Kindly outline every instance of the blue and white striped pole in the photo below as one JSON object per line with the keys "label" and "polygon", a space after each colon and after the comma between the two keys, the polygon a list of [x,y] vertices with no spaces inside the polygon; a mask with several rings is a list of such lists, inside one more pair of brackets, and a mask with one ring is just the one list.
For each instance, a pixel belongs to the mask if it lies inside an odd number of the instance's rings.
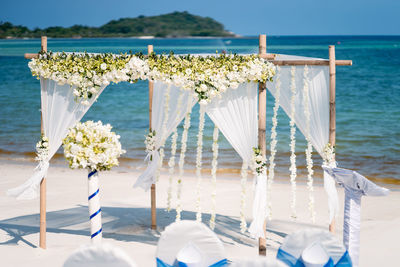
{"label": "blue and white striped pole", "polygon": [[100,243],[102,239],[102,229],[101,214],[100,199],[98,181],[98,174],[97,169],[93,171],[89,170],[88,179],[88,202],[90,222],[91,237],[92,243]]}

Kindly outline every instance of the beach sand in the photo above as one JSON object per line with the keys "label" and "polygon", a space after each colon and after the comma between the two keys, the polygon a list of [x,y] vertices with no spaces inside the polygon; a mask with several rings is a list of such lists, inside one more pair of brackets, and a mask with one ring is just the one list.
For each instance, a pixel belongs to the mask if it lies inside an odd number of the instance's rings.
{"label": "beach sand", "polygon": [[[11,161],[0,161],[0,266],[61,266],[68,256],[81,245],[90,243],[87,201],[87,172],[83,170],[73,170],[60,166],[50,166],[47,183],[47,250],[38,248],[39,234],[39,200],[19,201],[5,195],[7,189],[20,185],[32,174],[34,163]],[[103,228],[103,242],[110,243],[122,249],[140,266],[155,266],[155,253],[159,232],[175,220],[176,211],[166,212],[168,177],[164,172],[157,186],[157,215],[158,231],[149,231],[150,219],[150,192],[146,192],[139,188],[132,188],[133,183],[141,172],[135,169],[118,168],[112,171],[100,173],[100,182]],[[400,186],[390,185],[391,193],[386,197],[363,197],[362,204],[360,266],[396,266],[398,262],[397,252],[399,248],[400,232]],[[291,186],[281,178],[273,184],[272,203],[273,220],[268,222],[267,257],[274,257],[284,237],[293,231],[306,227],[314,227],[326,229],[328,219],[327,198],[323,188],[321,179],[315,179],[315,209],[317,213],[315,225],[311,223],[308,208],[308,191],[303,178],[299,180],[297,187],[297,208],[298,218],[294,222],[290,217]],[[247,235],[240,234],[239,219],[240,194],[241,190],[239,176],[235,174],[218,175],[217,212],[216,233],[223,242],[229,259],[254,257],[258,255],[258,242]],[[190,173],[184,176],[182,202],[184,211],[182,215],[183,219],[196,219],[196,178]],[[211,189],[210,175],[203,175],[202,197],[203,222],[208,224],[211,205],[210,193]],[[251,221],[252,192],[253,178],[248,178],[246,215],[247,221]],[[342,240],[343,214],[337,221],[337,237]],[[339,196],[343,210],[343,189],[339,188]],[[175,202],[176,180],[175,176],[173,194]]]}

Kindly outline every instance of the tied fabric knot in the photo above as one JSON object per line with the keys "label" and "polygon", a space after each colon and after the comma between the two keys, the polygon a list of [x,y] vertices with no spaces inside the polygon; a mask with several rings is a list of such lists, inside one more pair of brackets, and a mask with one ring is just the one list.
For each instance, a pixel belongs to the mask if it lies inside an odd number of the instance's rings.
{"label": "tied fabric knot", "polygon": [[160,154],[157,148],[154,150],[148,153],[144,161],[148,163],[148,164],[144,173],[139,176],[134,185],[134,188],[139,187],[143,188],[146,192],[150,189],[151,185],[155,183],[156,179],[155,174],[157,170],[160,158]]}
{"label": "tied fabric knot", "polygon": [[8,196],[16,197],[17,200],[28,200],[37,198],[39,194],[39,186],[42,180],[47,174],[49,166],[49,161],[41,161],[36,167],[32,176],[23,184],[15,188],[10,189],[6,192]]}

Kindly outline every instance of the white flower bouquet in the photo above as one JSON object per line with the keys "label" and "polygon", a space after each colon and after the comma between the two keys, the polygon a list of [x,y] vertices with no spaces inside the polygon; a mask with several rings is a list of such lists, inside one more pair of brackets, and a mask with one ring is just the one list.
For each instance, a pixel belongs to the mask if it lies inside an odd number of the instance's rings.
{"label": "white flower bouquet", "polygon": [[119,140],[120,136],[111,131],[112,127],[110,124],[103,125],[101,121],[96,122],[90,121],[83,123],[76,123],[75,127],[71,128],[63,141],[64,150],[64,154],[70,168],[75,169],[79,168],[82,169],[86,168],[93,171],[95,170],[100,171],[109,170],[114,166],[118,166],[119,162],[118,159],[120,155],[126,152],[122,148]]}

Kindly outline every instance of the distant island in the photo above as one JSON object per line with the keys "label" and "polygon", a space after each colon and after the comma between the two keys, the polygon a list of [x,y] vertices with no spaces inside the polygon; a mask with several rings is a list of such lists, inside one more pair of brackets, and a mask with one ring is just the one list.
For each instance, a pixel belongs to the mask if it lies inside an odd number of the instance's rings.
{"label": "distant island", "polygon": [[9,22],[0,22],[0,38],[37,38],[43,35],[54,38],[110,37],[141,37],[145,38],[150,37],[184,37],[195,36],[224,37],[235,36],[234,33],[225,30],[224,25],[209,17],[203,17],[191,14],[185,11],[183,12],[176,12],[155,16],[139,16],[135,18],[122,18],[118,20],[113,20],[99,27],[92,27],[80,25],[75,25],[67,28],[57,26],[49,27],[44,29],[36,28],[32,30],[24,26],[14,25]]}

